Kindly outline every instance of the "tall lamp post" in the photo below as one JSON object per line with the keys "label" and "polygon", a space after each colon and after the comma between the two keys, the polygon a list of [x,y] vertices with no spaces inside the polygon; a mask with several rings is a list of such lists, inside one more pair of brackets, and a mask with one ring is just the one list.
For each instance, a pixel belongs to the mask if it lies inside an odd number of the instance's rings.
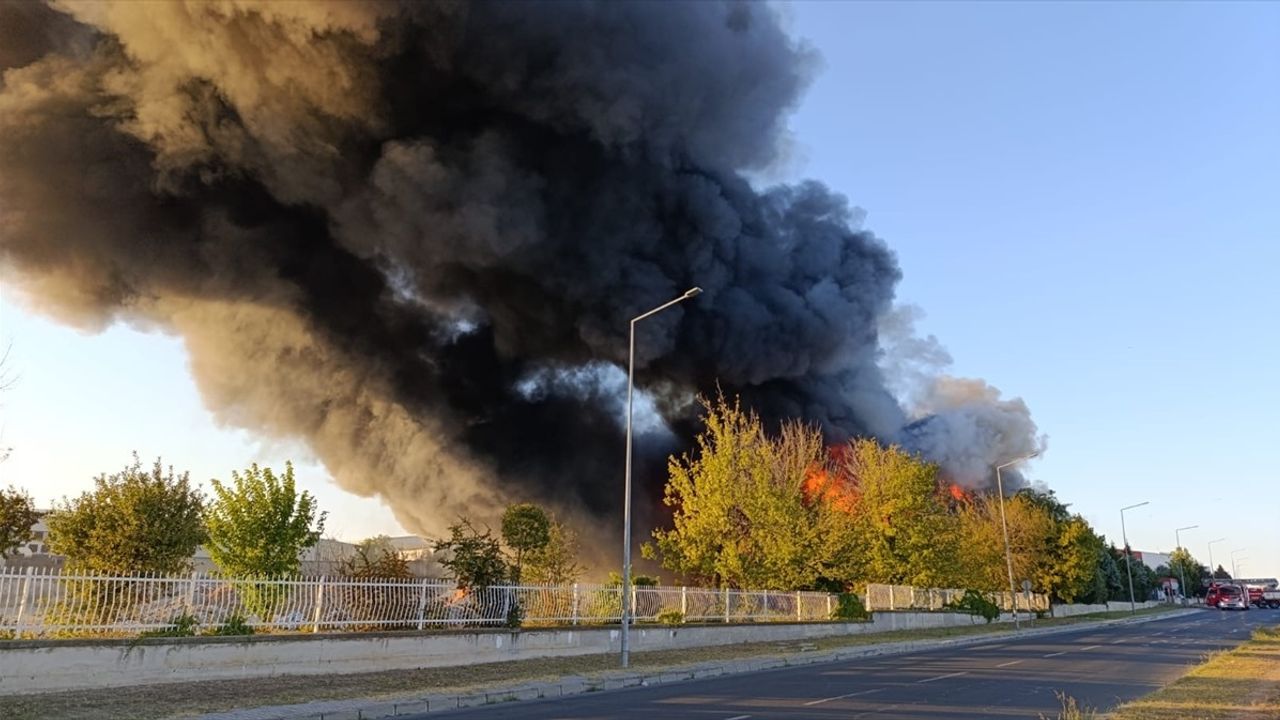
{"label": "tall lamp post", "polygon": [[701,287],[694,287],[686,291],[683,295],[633,318],[630,322],[630,336],[628,378],[626,434],[626,451],[624,493],[624,517],[623,572],[621,606],[621,665],[624,669],[629,666],[629,627],[631,623],[631,518],[632,454],[632,424],[634,377],[635,333],[637,322],[660,312],[676,304],[694,297],[702,292]]}
{"label": "tall lamp post", "polygon": [[1131,557],[1132,553],[1127,540],[1127,532],[1125,528],[1124,516],[1124,512],[1128,510],[1143,506],[1148,505],[1149,501],[1143,502],[1121,508],[1120,512],[1122,523],[1122,536],[1125,547],[1126,557],[1126,567],[1130,594],[1131,610],[1131,614],[1136,612],[1136,607],[1131,568]]}
{"label": "tall lamp post", "polygon": [[[1184,606],[1186,605],[1187,599],[1187,587],[1185,579],[1185,573],[1181,562],[1178,569]],[[1175,529],[1176,548],[1181,550],[1180,539],[1180,532],[1184,530],[1196,529],[1199,525],[1194,525]]]}
{"label": "tall lamp post", "polygon": [[1002,526],[1004,545],[1008,575],[1010,594],[1015,625],[1015,629],[1020,629],[1020,624],[1016,601],[1017,597],[1013,576],[1010,546],[1005,513],[1001,470],[1036,457],[1040,454],[1037,452],[1018,458],[997,466],[996,469]]}
{"label": "tall lamp post", "polygon": [[1208,543],[1208,550],[1210,562],[1210,574],[1211,580],[1216,579],[1216,566],[1214,565],[1212,547],[1215,543],[1224,542],[1227,538],[1224,537],[1213,540]]}
{"label": "tall lamp post", "polygon": [[[1238,581],[1238,569],[1237,564],[1238,560],[1236,557],[1237,553],[1245,552],[1248,548],[1239,548],[1241,549],[1234,550],[1230,553],[1232,568],[1232,581]],[[1240,560],[1247,559],[1247,558],[1240,558]]]}

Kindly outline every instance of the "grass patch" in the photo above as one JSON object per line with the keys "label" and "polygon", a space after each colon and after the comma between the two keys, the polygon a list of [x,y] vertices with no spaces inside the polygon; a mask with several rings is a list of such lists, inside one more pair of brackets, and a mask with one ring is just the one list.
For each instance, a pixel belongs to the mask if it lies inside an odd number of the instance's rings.
{"label": "grass patch", "polygon": [[1119,707],[1109,716],[1110,720],[1182,720],[1190,717],[1199,720],[1273,720],[1280,717],[1280,625],[1272,628],[1254,630],[1251,640],[1232,650],[1210,655],[1205,662],[1180,679],[1157,692]]}
{"label": "grass patch", "polygon": [[[64,692],[3,697],[3,720],[36,720],[43,717],[64,720],[151,720],[233,710],[238,708],[354,698],[384,699],[434,693],[465,694],[532,682],[556,680],[576,676],[594,678],[618,673],[617,655],[593,655],[514,661],[466,666],[337,675],[295,676],[173,683],[101,690]],[[663,651],[634,652],[631,657],[632,673],[646,673],[707,662],[769,657],[781,657],[910,640],[932,640],[984,635],[1014,630],[1010,624],[984,624],[956,627],[810,639],[785,642],[768,642]],[[1127,611],[1034,621],[1026,624],[1036,628],[1071,625],[1098,620],[1130,617]],[[1138,611],[1138,615],[1153,615],[1178,609],[1171,607]]]}

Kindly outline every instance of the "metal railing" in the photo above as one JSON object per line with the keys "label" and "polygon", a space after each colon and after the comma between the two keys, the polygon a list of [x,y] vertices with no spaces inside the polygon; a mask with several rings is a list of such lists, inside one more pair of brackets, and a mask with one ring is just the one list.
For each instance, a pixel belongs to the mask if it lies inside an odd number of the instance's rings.
{"label": "metal railing", "polygon": [[[959,589],[919,588],[910,586],[879,584],[868,584],[864,598],[865,607],[869,611],[927,610],[934,611],[943,610],[962,599],[966,591]],[[1015,608],[1021,611],[1047,611],[1050,607],[1049,595],[1041,593],[1019,593],[1012,596],[1007,592],[987,592],[983,595],[993,602],[1004,612]]]}
{"label": "metal railing", "polygon": [[[360,579],[323,577],[278,579],[228,578],[200,574],[180,575],[101,576],[28,568],[22,571],[0,570],[0,633],[10,637],[127,636],[186,627],[203,633],[238,625],[269,632],[306,632],[501,625],[518,616],[525,626],[619,623],[622,591],[616,586],[583,583],[560,586],[513,585],[464,590],[448,579]],[[632,588],[635,621],[708,622],[801,622],[828,620],[837,602],[833,595],[814,592],[749,591],[663,586],[639,586]]]}

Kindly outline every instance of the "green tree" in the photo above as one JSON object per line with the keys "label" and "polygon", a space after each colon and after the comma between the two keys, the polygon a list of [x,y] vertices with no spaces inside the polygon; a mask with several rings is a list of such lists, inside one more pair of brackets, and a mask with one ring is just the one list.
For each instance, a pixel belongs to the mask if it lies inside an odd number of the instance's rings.
{"label": "green tree", "polygon": [[10,485],[7,489],[0,490],[0,558],[7,558],[23,543],[31,539],[32,527],[39,519],[39,515],[30,496],[25,491]]}
{"label": "green tree", "polygon": [[1194,558],[1186,548],[1177,548],[1171,553],[1169,567],[1172,576],[1178,578],[1180,582],[1184,583],[1183,594],[1189,597],[1199,595],[1204,592],[1204,579],[1208,574],[1208,569]]}
{"label": "green tree", "polygon": [[812,585],[820,574],[827,548],[821,544],[819,516],[813,504],[806,503],[803,488],[808,472],[824,459],[821,437],[815,428],[794,423],[785,424],[777,437],[769,438],[758,415],[721,396],[714,401],[703,399],[704,425],[694,452],[669,459],[664,503],[673,508],[673,528],[653,531],[654,543],[643,548],[646,557],[658,558],[663,566],[693,581],[733,587],[796,588]]}
{"label": "green tree", "polygon": [[1043,591],[1048,592],[1054,600],[1069,603],[1081,602],[1095,594],[1099,585],[1098,561],[1102,551],[1101,540],[1082,517],[1076,516],[1057,524],[1052,544],[1052,553],[1044,570],[1040,573]]}
{"label": "green tree", "polygon": [[450,537],[436,542],[435,549],[447,555],[440,563],[451,571],[460,588],[468,591],[502,584],[508,579],[508,567],[504,559],[500,544],[487,528],[481,533],[465,518],[450,527]]}
{"label": "green tree", "polygon": [[201,520],[203,499],[197,488],[191,486],[187,472],[176,476],[171,467],[166,474],[158,458],[150,472],[144,470],[136,454],[133,463],[118,473],[96,477],[94,490],[56,504],[47,519],[51,552],[66,556],[69,568],[106,574],[173,573],[187,570],[196,549],[205,538]]}
{"label": "green tree", "polygon": [[512,566],[512,580],[519,584],[525,555],[543,548],[549,543],[551,522],[543,509],[531,503],[521,503],[509,506],[504,512],[501,523],[501,532],[503,540],[514,553],[514,562]]}
{"label": "green tree", "polygon": [[526,558],[523,572],[525,581],[536,584],[551,585],[565,585],[577,582],[584,571],[578,560],[579,550],[577,533],[571,528],[553,519],[549,525],[548,542],[543,546],[530,552]]}
{"label": "green tree", "polygon": [[271,469],[254,464],[242,473],[233,471],[230,485],[212,480],[213,500],[205,509],[204,522],[208,540],[206,546],[213,561],[224,574],[235,577],[277,577],[297,574],[300,566],[300,553],[319,542],[327,513],[317,512],[317,500],[308,492],[297,492],[292,464],[287,462],[284,473],[278,476]]}
{"label": "green tree", "polygon": [[1212,575],[1213,579],[1229,580],[1233,578],[1230,573],[1224,569],[1223,565],[1219,565]]}
{"label": "green tree", "polygon": [[860,496],[851,513],[857,543],[857,552],[852,575],[866,581],[927,587],[944,587],[954,583],[958,564],[960,531],[955,518],[938,498],[937,466],[923,461],[896,446],[885,448],[869,438],[853,440],[844,455],[845,473],[856,480]]}

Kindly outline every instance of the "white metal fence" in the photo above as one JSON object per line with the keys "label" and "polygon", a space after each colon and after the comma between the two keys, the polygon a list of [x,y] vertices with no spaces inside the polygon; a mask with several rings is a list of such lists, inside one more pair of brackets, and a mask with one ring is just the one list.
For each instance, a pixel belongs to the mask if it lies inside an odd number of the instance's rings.
{"label": "white metal fence", "polygon": [[[920,588],[909,586],[879,584],[868,584],[864,599],[865,606],[868,611],[941,610],[962,599],[966,591],[958,589]],[[1012,596],[1007,592],[988,592],[982,594],[1005,612],[1015,608],[1022,611],[1047,611],[1051,607],[1048,595],[1040,593],[1019,593]]]}
{"label": "white metal fence", "polygon": [[[205,575],[115,577],[65,573],[29,568],[23,571],[0,570],[0,633],[12,637],[46,637],[88,635],[127,635],[172,629],[181,618],[197,631],[207,632],[240,624],[259,630],[312,632],[335,630],[418,629],[446,626],[503,625],[516,607],[525,625],[591,624],[620,622],[620,587],[584,583],[564,586],[497,586],[465,592],[449,580],[411,579],[372,580],[347,578],[229,579]],[[719,621],[724,622],[816,621],[829,619],[837,599],[827,593],[722,590],[663,586],[638,586],[632,589],[636,621],[659,621],[666,617],[691,622]]]}

